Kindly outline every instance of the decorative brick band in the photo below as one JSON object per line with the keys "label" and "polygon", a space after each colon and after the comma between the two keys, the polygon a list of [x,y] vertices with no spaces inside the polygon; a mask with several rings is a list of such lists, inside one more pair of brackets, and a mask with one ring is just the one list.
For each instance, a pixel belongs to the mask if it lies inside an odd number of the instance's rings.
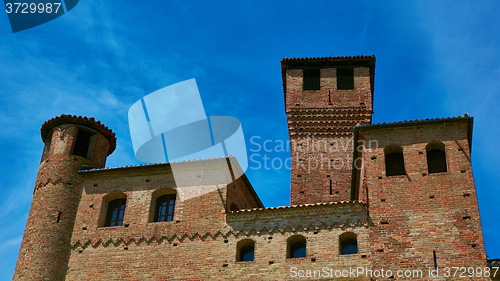
{"label": "decorative brick band", "polygon": [[287,233],[327,230],[338,228],[342,229],[346,228],[363,227],[368,228],[368,222],[359,220],[355,222],[348,222],[336,223],[327,225],[322,223],[317,225],[312,224],[305,226],[304,225],[288,226],[281,228],[275,227],[271,229],[264,227],[257,230],[252,228],[246,231],[237,231],[229,230],[225,232],[220,230],[213,233],[205,233],[201,234],[197,232],[190,235],[189,233],[177,233],[167,236],[166,235],[159,237],[154,236],[132,237],[134,238],[126,237],[103,238],[94,240],[90,239],[85,241],[78,241],[71,245],[71,250],[84,250],[90,246],[96,248],[98,247],[119,246],[120,244],[129,245],[134,242],[136,245],[149,244],[155,242],[160,244],[164,242],[171,243],[175,241],[183,242],[187,240],[192,241],[199,239],[203,241],[209,239],[215,240],[219,237],[223,238],[227,238],[231,236],[238,238],[238,236],[249,236],[280,233],[282,234]]}

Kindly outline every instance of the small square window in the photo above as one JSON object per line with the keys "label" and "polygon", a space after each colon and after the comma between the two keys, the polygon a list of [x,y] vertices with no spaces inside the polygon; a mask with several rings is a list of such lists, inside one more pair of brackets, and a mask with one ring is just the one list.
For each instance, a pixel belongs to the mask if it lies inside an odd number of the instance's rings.
{"label": "small square window", "polygon": [[303,90],[320,90],[320,69],[304,69],[303,80]]}
{"label": "small square window", "polygon": [[353,70],[352,68],[349,68],[345,69],[337,69],[337,90],[347,90],[354,89],[354,79]]}

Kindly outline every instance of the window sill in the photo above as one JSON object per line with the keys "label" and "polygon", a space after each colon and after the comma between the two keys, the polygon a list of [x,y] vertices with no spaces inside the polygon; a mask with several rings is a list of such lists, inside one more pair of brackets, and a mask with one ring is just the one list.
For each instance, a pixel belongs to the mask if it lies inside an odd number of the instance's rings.
{"label": "window sill", "polygon": [[122,225],[120,226],[101,226],[96,229],[99,230],[112,230],[120,228],[124,228],[124,226]]}
{"label": "window sill", "polygon": [[402,175],[393,175],[387,176],[387,175],[384,177],[389,178],[403,178],[407,176],[406,174]]}
{"label": "window sill", "polygon": [[449,172],[447,171],[445,172],[441,172],[427,173],[427,176],[440,175],[448,174]]}
{"label": "window sill", "polygon": [[178,220],[174,220],[170,221],[156,222],[148,222],[147,225],[155,225],[168,224],[172,224],[179,223],[182,221]]}

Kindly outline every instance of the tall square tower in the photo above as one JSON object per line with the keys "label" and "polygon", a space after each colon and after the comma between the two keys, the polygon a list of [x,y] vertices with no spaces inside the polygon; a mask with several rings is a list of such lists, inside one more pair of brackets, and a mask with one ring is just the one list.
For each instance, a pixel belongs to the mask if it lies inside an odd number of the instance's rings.
{"label": "tall square tower", "polygon": [[291,187],[291,205],[326,202],[347,201],[351,199],[352,150],[353,130],[355,126],[371,124],[372,118],[375,57],[371,56],[306,58],[291,59],[285,58],[281,60],[285,106],[288,122],[292,156]]}

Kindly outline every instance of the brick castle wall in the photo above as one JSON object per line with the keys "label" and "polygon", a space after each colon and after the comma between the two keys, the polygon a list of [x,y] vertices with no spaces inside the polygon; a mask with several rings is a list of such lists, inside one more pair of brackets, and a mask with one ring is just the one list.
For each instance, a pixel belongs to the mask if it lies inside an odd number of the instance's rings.
{"label": "brick castle wall", "polygon": [[[472,118],[465,116],[461,118],[391,124],[371,125],[374,67],[374,57],[341,58],[282,60],[286,111],[289,127],[292,156],[291,206],[265,209],[245,175],[235,180],[235,172],[241,172],[232,158],[207,159],[177,163],[111,168],[104,168],[106,158],[116,144],[113,133],[94,120],[63,116],[51,120],[42,127],[42,138],[46,144],[42,157],[27,225],[20,252],[14,279],[83,280],[158,280],[176,279],[257,280],[292,279],[294,271],[312,274],[311,279],[330,278],[323,269],[346,270],[353,268],[427,271],[434,268],[434,261],[441,268],[448,266],[485,267],[486,259],[470,157]],[[439,142],[445,147],[447,172],[431,173],[427,170],[426,145]],[[156,199],[163,194],[176,194],[176,205],[173,221],[153,222]],[[394,145],[402,148],[406,174],[387,177],[385,161],[387,149]],[[127,199],[122,226],[103,227],[109,201],[118,198]],[[354,69],[354,90],[337,90],[336,66]],[[320,89],[316,91],[303,91],[303,68],[320,68]],[[92,131],[86,158],[72,154],[79,129]],[[297,237],[303,237],[306,242],[306,258],[287,258],[288,243]],[[254,261],[238,261],[237,253],[243,244],[252,242],[255,246]],[[342,237],[352,237],[357,241],[357,253],[344,255],[340,251]],[[367,144],[353,149],[353,141],[359,140]],[[356,162],[358,169],[352,169],[353,156]]]}
{"label": "brick castle wall", "polygon": [[[373,266],[377,268],[385,268],[398,267],[407,269],[434,268],[434,253],[439,268],[458,266],[485,267],[486,258],[476,194],[471,166],[470,146],[468,138],[469,125],[466,119],[465,122],[444,122],[440,124],[385,128],[376,128],[369,130],[360,130],[360,140],[371,144],[371,148],[366,146],[363,155],[364,167],[363,189],[370,201],[369,208],[371,222],[370,231],[370,241]],[[406,175],[386,176],[384,148],[390,145],[398,145],[403,148],[403,152]],[[436,141],[441,142],[445,146],[447,172],[435,173],[428,173],[426,151],[426,146]]]}

